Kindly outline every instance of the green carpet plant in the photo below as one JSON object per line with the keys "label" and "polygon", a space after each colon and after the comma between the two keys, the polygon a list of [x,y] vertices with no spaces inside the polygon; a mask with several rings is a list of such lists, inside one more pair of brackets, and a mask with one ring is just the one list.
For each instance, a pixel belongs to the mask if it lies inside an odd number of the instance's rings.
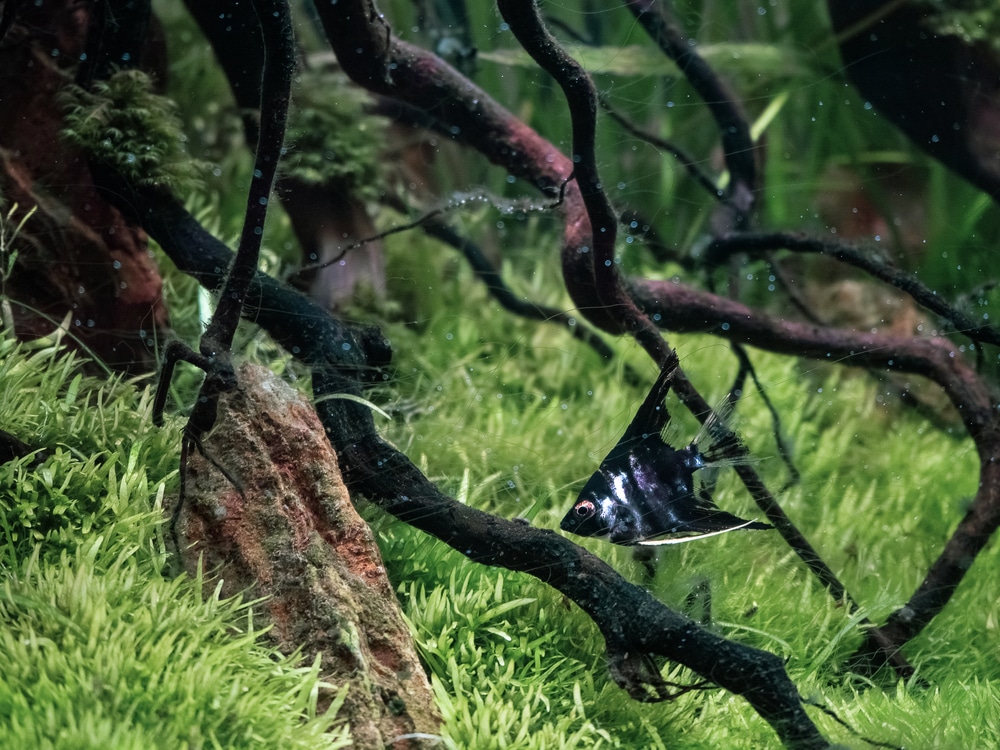
{"label": "green carpet plant", "polygon": [[319,680],[318,667],[282,655],[263,642],[247,601],[202,596],[203,580],[169,576],[162,537],[164,493],[177,491],[179,420],[159,430],[150,425],[150,392],[146,383],[88,375],[84,361],[62,350],[55,338],[21,345],[5,334],[0,342],[0,425],[27,443],[43,448],[47,457],[37,466],[33,455],[0,465],[0,660],[5,666],[0,688],[0,746],[12,748],[334,748],[348,746],[348,728],[336,722],[339,700],[323,715],[315,712],[319,693],[338,689]]}
{"label": "green carpet plant", "polygon": [[[863,606],[854,614],[833,600],[773,532],[741,532],[660,551],[652,578],[628,550],[595,540],[577,540],[670,605],[700,617],[701,608],[689,605],[693,590],[711,592],[711,628],[728,637],[780,654],[804,697],[826,705],[864,736],[913,748],[975,746],[996,733],[996,720],[982,720],[984,707],[999,705],[1000,672],[995,661],[995,604],[988,573],[999,553],[986,551],[951,605],[905,652],[919,670],[910,682],[873,683],[840,670],[862,638],[857,625],[863,615],[878,621],[907,600],[976,489],[977,465],[971,442],[944,421],[939,428],[889,395],[887,385],[862,370],[818,368],[815,364],[752,351],[759,375],[782,418],[781,433],[803,478],[779,494],[780,501]],[[446,259],[422,270],[408,265],[413,243],[399,249],[399,285],[433,283],[437,292],[408,322],[387,328],[397,352],[395,375],[380,402],[393,416],[386,433],[435,479],[465,503],[554,529],[585,480],[616,441],[645,395],[645,387],[626,384],[623,362],[653,380],[656,374],[630,342],[618,341],[619,363],[608,365],[558,329],[510,319]],[[770,747],[775,736],[741,698],[719,691],[690,693],[669,704],[632,703],[604,671],[602,639],[593,624],[567,600],[525,575],[483,568],[406,526],[370,512],[447,721],[444,732],[449,748],[552,747]],[[733,415],[763,474],[777,491],[789,480],[775,445],[774,424],[752,386]],[[718,402],[737,370],[726,345],[702,336],[671,336],[689,373]],[[731,472],[722,477],[716,499],[722,508],[752,519],[757,511]],[[815,718],[830,739],[854,747],[862,742],[816,709]],[[691,439],[698,427],[679,406],[671,402],[678,442]],[[668,666],[667,679],[686,684],[697,677]]]}

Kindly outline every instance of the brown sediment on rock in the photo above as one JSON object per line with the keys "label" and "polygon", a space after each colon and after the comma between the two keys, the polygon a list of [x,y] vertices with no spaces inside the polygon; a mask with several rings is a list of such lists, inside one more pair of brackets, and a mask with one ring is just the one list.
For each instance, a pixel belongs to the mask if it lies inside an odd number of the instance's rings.
{"label": "brown sediment on rock", "polygon": [[[218,424],[203,445],[210,460],[193,452],[189,461],[184,500],[177,528],[184,567],[192,573],[200,563],[206,572],[206,591],[213,591],[221,580],[223,596],[265,597],[254,609],[271,629],[267,635],[287,654],[301,648],[305,664],[320,654],[322,679],[336,686],[351,683],[342,714],[349,722],[356,748],[420,747],[420,739],[392,740],[411,733],[436,734],[440,724],[432,694],[370,529],[356,513],[340,474],[336,458],[310,402],[262,366],[244,365],[239,372],[239,389],[221,398]],[[320,711],[333,699],[334,691],[320,697]],[[217,468],[222,466],[238,487]]]}

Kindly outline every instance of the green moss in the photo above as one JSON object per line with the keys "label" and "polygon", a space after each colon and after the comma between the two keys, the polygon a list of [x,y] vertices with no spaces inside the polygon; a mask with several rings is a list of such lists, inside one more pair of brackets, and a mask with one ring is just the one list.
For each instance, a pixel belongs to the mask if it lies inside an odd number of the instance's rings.
{"label": "green moss", "polygon": [[382,186],[378,159],[384,140],[381,123],[363,112],[363,105],[367,98],[361,90],[351,85],[342,74],[305,71],[296,80],[286,137],[286,151],[282,163],[282,170],[286,175],[305,182],[329,187],[362,199],[375,199]]}
{"label": "green moss", "polygon": [[173,100],[153,93],[150,77],[138,69],[119,70],[106,81],[96,81],[90,91],[75,85],[68,85],[61,94],[61,102],[65,112],[63,138],[89,155],[92,160],[114,170],[132,184],[161,188],[183,197],[200,186],[206,167],[188,156],[184,144],[186,139]]}

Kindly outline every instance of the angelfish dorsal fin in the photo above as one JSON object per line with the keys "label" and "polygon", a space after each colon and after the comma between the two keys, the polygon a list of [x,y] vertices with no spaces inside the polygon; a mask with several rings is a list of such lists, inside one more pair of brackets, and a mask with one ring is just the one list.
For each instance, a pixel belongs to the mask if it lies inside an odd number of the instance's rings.
{"label": "angelfish dorsal fin", "polygon": [[635,440],[640,440],[647,436],[659,436],[670,420],[670,415],[663,402],[669,392],[676,367],[670,367],[662,370],[645,399],[637,411],[635,416],[622,437],[620,443],[629,443]]}

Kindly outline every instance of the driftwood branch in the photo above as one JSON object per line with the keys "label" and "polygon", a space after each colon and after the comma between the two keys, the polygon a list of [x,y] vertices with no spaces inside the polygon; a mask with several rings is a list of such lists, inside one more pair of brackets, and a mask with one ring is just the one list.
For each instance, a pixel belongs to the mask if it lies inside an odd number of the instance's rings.
{"label": "driftwood branch", "polygon": [[185,452],[211,429],[216,419],[218,394],[232,390],[236,384],[235,371],[229,355],[244,304],[256,273],[264,226],[283,142],[290,98],[291,79],[295,68],[295,53],[289,0],[251,0],[264,44],[264,57],[257,103],[261,114],[254,167],[248,192],[244,220],[237,251],[221,288],[216,309],[201,339],[197,353],[176,342],[165,351],[153,412],[154,422],[160,421],[167,391],[176,361],[189,361],[204,370],[206,374],[185,432]]}
{"label": "driftwood branch", "polygon": [[[772,727],[788,748],[823,748],[829,745],[811,721],[778,656],[720,638],[658,602],[642,588],[629,583],[602,560],[555,533],[484,513],[444,495],[404,455],[378,437],[369,408],[349,400],[321,398],[338,392],[360,395],[363,382],[372,381],[389,361],[389,346],[376,330],[346,326],[298,292],[257,271],[242,312],[244,317],[263,326],[280,344],[313,369],[313,388],[319,413],[352,494],[363,495],[394,516],[440,539],[474,561],[529,573],[574,600],[593,619],[606,639],[611,675],[638,700],[662,700],[668,696],[666,684],[647,664],[649,655],[669,658],[724,688],[743,696]],[[233,252],[205,231],[175,200],[153,190],[138,189],[105,172],[102,182],[109,195],[134,216],[180,268],[211,290],[220,289]]]}
{"label": "driftwood branch", "polygon": [[[442,123],[442,128],[502,167],[550,195],[561,186],[564,232],[561,256],[564,282],[576,306],[595,326],[612,333],[631,332],[660,367],[679,368],[673,386],[680,400],[701,420],[707,419],[712,409],[680,369],[675,353],[648,323],[654,312],[661,315],[659,326],[681,331],[673,319],[685,317],[685,311],[646,308],[638,297],[634,299],[646,314],[635,311],[632,294],[623,295],[615,291],[616,267],[594,262],[592,223],[607,227],[602,197],[583,193],[600,183],[594,167],[586,162],[593,125],[576,121],[593,120],[596,109],[588,77],[558,46],[541,24],[530,3],[500,4],[511,9],[508,22],[532,55],[547,62],[550,73],[564,77],[574,128],[574,150],[579,162],[575,163],[482,91],[433,54],[397,39],[385,28],[370,0],[342,0],[334,9],[324,4],[317,7],[325,32],[346,73],[359,85],[422,109]],[[739,466],[738,474],[753,498],[792,549],[838,601],[854,602],[835,574],[788,517],[752,467]],[[891,661],[901,675],[911,674],[913,670],[898,653]],[[620,308],[603,305],[602,295],[622,301]],[[882,638],[872,622],[863,621],[874,639]],[[577,171],[582,162],[585,171],[581,180]],[[598,271],[607,275],[599,282]]]}
{"label": "driftwood branch", "polygon": [[705,257],[708,263],[718,263],[734,254],[743,252],[755,256],[776,250],[787,250],[791,252],[824,255],[861,270],[873,277],[908,294],[917,304],[948,321],[960,334],[978,342],[1000,346],[1000,331],[969,316],[927,287],[913,274],[895,267],[872,248],[862,248],[843,242],[812,237],[799,233],[779,232],[739,233],[717,238],[706,248]]}
{"label": "driftwood branch", "polygon": [[716,200],[722,200],[725,196],[725,192],[718,187],[712,177],[705,171],[700,168],[698,159],[688,153],[678,145],[643,130],[623,115],[615,110],[603,96],[600,103],[603,110],[628,133],[660,150],[672,155],[688,173],[697,184]]}
{"label": "driftwood branch", "polygon": [[617,219],[605,192],[598,171],[595,151],[596,133],[597,96],[592,82],[585,70],[562,49],[543,24],[534,0],[498,0],[498,7],[515,36],[532,58],[553,77],[563,90],[571,117],[573,177],[580,190],[591,232],[590,245],[580,246],[580,254],[589,256],[597,303],[604,309],[612,310],[619,320],[619,331],[631,334],[662,370],[678,366],[677,357],[661,336],[650,318],[641,312],[625,291],[616,268]]}
{"label": "driftwood branch", "polygon": [[614,350],[597,334],[566,311],[519,298],[505,283],[501,274],[476,244],[443,222],[431,219],[422,225],[424,232],[429,236],[459,251],[490,294],[502,307],[512,313],[528,319],[560,325],[574,337],[586,344],[605,360],[610,361],[614,356]]}

